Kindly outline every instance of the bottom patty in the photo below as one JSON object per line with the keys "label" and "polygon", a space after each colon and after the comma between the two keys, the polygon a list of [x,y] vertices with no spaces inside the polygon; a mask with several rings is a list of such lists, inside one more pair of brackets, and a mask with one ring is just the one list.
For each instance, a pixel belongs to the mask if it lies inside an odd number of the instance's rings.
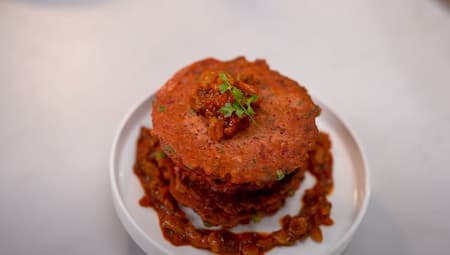
{"label": "bottom patty", "polygon": [[170,172],[170,191],[173,197],[182,205],[192,208],[202,218],[206,225],[210,225],[215,226],[220,225],[226,228],[232,227],[238,224],[247,224],[251,220],[258,221],[261,216],[273,214],[284,204],[286,197],[294,194],[304,177],[305,170],[298,169],[281,180],[270,188],[266,189],[237,191],[230,193],[215,192],[201,182],[191,179],[185,169],[174,167]]}

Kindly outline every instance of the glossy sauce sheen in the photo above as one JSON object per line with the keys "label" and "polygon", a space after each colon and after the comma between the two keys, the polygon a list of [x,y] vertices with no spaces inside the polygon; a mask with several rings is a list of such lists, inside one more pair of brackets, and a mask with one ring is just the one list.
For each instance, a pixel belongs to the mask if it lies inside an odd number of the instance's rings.
{"label": "glossy sauce sheen", "polygon": [[321,242],[323,238],[320,225],[333,225],[331,217],[331,204],[327,198],[333,189],[331,143],[327,134],[321,133],[312,151],[310,151],[307,171],[316,178],[316,184],[305,192],[302,198],[302,206],[298,214],[293,216],[287,215],[280,220],[281,229],[268,233],[249,232],[243,233],[236,233],[226,230],[218,230],[198,229],[193,226],[170,193],[170,174],[174,164],[162,151],[158,138],[152,135],[150,129],[142,128],[138,139],[136,160],[134,170],[144,189],[146,195],[139,201],[142,206],[154,208],[158,215],[161,229],[166,239],[175,245],[190,245],[197,248],[206,249],[219,254],[237,254],[252,255],[261,254],[277,246],[288,246],[293,245],[298,241],[310,237],[315,241]]}

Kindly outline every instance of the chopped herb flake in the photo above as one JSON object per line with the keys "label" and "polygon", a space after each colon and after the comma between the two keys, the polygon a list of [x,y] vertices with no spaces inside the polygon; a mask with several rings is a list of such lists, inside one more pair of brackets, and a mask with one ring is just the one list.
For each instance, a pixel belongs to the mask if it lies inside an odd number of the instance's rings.
{"label": "chopped herb flake", "polygon": [[206,221],[203,221],[203,225],[208,228],[211,227],[213,226],[208,222]]}
{"label": "chopped herb flake", "polygon": [[155,153],[154,156],[155,160],[159,163],[163,158],[166,158],[166,154],[164,152],[160,151],[159,151]]}
{"label": "chopped herb flake", "polygon": [[281,170],[277,170],[276,173],[276,180],[278,181],[282,180],[285,176],[284,172]]}
{"label": "chopped herb flake", "polygon": [[197,112],[192,108],[190,108],[190,114],[193,115],[197,115]]}
{"label": "chopped herb flake", "polygon": [[158,108],[158,112],[164,112],[165,110],[165,106],[164,105],[160,105]]}
{"label": "chopped herb flake", "polygon": [[257,212],[253,214],[252,213],[251,220],[253,223],[259,223],[257,222],[261,221],[262,215],[260,212]]}

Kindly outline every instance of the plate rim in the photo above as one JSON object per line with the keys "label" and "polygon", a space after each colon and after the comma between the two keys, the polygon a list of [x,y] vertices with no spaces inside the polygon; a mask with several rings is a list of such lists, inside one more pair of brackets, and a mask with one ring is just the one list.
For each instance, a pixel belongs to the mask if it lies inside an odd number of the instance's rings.
{"label": "plate rim", "polygon": [[336,245],[327,250],[324,255],[329,255],[333,254],[340,249],[346,248],[346,247],[353,238],[354,235],[366,213],[371,197],[371,192],[370,171],[367,156],[364,150],[363,151],[362,143],[359,137],[357,136],[352,127],[343,117],[335,112],[328,104],[324,104],[322,100],[318,99],[315,95],[310,93],[311,96],[314,102],[318,102],[322,105],[326,107],[329,112],[332,113],[337,120],[340,121],[343,126],[348,132],[350,136],[354,141],[359,153],[360,153],[363,165],[364,181],[364,185],[365,191],[363,200],[361,208],[358,213],[350,228],[346,231],[344,235],[337,240]]}
{"label": "plate rim", "polygon": [[[130,118],[138,109],[146,101],[156,96],[156,91],[152,91],[144,96],[134,104],[129,109],[121,120],[119,125],[114,134],[113,142],[110,150],[109,167],[109,175],[113,205],[121,223],[127,232],[146,254],[147,251],[137,239],[138,237],[128,229],[128,224],[132,225],[134,229],[138,231],[139,235],[152,244],[160,252],[167,252],[166,249],[153,239],[148,237],[144,231],[137,223],[126,207],[122,197],[119,192],[118,181],[116,177],[116,171],[117,167],[115,163],[118,143],[122,133]],[[331,255],[338,251],[343,251],[352,239],[367,211],[371,196],[370,172],[366,153],[363,149],[361,141],[354,131],[350,124],[342,116],[338,114],[330,107],[321,100],[314,94],[308,91],[314,102],[326,107],[343,126],[353,140],[358,151],[360,153],[363,166],[364,182],[364,195],[361,207],[355,219],[348,230],[336,241],[334,245],[327,249],[323,255]]]}

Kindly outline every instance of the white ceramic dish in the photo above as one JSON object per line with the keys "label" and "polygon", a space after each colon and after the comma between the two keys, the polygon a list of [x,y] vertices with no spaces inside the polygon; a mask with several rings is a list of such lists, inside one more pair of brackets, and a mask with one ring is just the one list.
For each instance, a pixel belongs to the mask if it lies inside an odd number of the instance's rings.
{"label": "white ceramic dish", "polygon": [[[363,217],[367,208],[370,194],[370,183],[367,162],[358,141],[348,127],[325,105],[315,98],[314,100],[322,109],[321,116],[317,119],[317,124],[320,130],[329,133],[333,143],[332,150],[334,161],[333,170],[335,185],[330,199],[333,205],[332,214],[335,224],[329,227],[323,227],[324,241],[319,244],[308,239],[290,247],[278,247],[265,254],[274,255],[298,255],[309,254],[336,255],[342,253],[352,238]],[[121,221],[128,232],[135,241],[147,254],[158,255],[176,255],[213,254],[206,251],[187,246],[177,247],[166,241],[161,233],[157,216],[153,209],[140,207],[137,201],[143,196],[143,191],[139,182],[132,169],[134,164],[136,140],[141,126],[151,127],[151,110],[153,95],[150,95],[133,107],[125,117],[118,130],[113,143],[110,161],[110,177],[114,206]],[[314,182],[313,177],[307,176],[300,189],[294,197],[288,199],[284,207],[274,216],[264,218],[258,223],[245,226],[238,226],[232,231],[269,231],[279,228],[278,221],[283,215],[296,213],[300,207],[300,199],[305,189],[312,186]],[[194,224],[200,226],[200,218],[191,210],[185,210]]]}

